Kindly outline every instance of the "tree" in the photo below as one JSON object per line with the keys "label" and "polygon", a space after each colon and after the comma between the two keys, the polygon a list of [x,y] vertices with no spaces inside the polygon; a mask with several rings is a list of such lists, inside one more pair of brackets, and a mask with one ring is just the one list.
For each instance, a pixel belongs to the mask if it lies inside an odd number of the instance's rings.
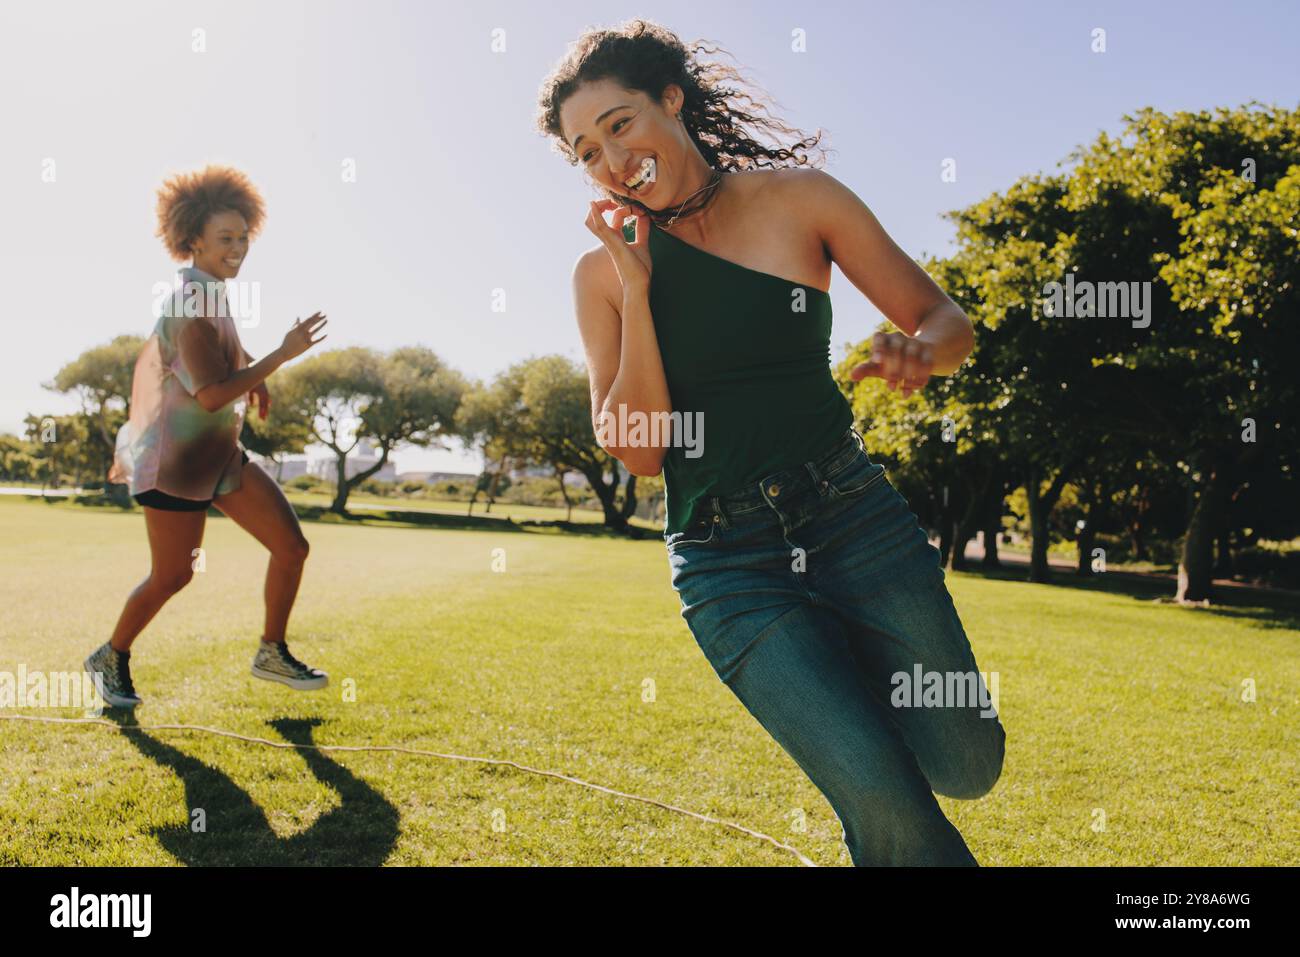
{"label": "tree", "polygon": [[145,340],[135,335],[119,335],[107,344],[90,348],[60,369],[45,388],[61,393],[75,393],[79,400],[86,423],[86,440],[92,446],[83,451],[83,457],[101,471],[109,494],[124,498],[124,486],[107,483],[107,475],[113,462],[117,432],[129,416],[133,371]]}
{"label": "tree", "polygon": [[[530,451],[531,460],[557,470],[576,471],[583,475],[602,504],[606,526],[636,537],[640,534],[629,522],[637,507],[636,488],[637,476],[629,471],[620,484],[621,463],[600,446],[592,429],[589,382],[586,370],[564,356],[552,355],[528,360],[515,366],[520,379],[520,400],[525,411],[520,423]],[[621,506],[616,499],[621,483],[623,496]],[[613,474],[609,482],[605,480],[606,468]]]}
{"label": "tree", "polygon": [[518,380],[515,375],[501,374],[490,386],[475,382],[467,391],[456,417],[455,429],[470,446],[480,450],[486,462],[485,472],[479,477],[469,502],[467,514],[472,515],[474,506],[481,492],[487,495],[489,513],[503,482],[508,482],[508,472],[513,468],[522,468],[527,462],[528,454],[519,420],[523,413]]}
{"label": "tree", "polygon": [[[333,350],[309,358],[288,370],[280,380],[280,402],[286,403],[288,414],[309,426],[314,439],[332,450],[336,458],[336,494],[329,510],[344,515],[350,491],[381,469],[396,445],[437,446],[442,437],[455,434],[455,414],[467,385],[463,376],[443,363],[430,349],[412,345],[384,354],[362,347]],[[346,459],[363,437],[372,440],[380,453],[375,464],[349,477]]]}
{"label": "tree", "polygon": [[[624,484],[620,479],[620,463],[597,443],[591,421],[589,385],[585,369],[563,356],[552,355],[521,360],[499,374],[490,386],[476,388],[467,398],[458,422],[461,433],[470,436],[488,460],[519,467],[535,465],[551,468],[562,482],[563,474],[574,470],[584,476],[602,505],[606,527],[637,535],[629,520],[636,510],[636,476],[629,472]],[[622,504],[617,498],[622,484]]]}
{"label": "tree", "polygon": [[287,371],[285,377],[276,377],[267,382],[271,400],[267,417],[264,421],[258,412],[250,407],[247,411],[239,439],[244,447],[273,462],[275,466],[275,481],[281,482],[285,455],[302,454],[313,440],[311,424],[301,412],[280,393],[287,379]]}
{"label": "tree", "polygon": [[14,435],[0,434],[0,477],[10,481],[31,482],[39,480],[41,473],[37,444]]}
{"label": "tree", "polygon": [[35,473],[42,481],[42,489],[59,487],[65,477],[71,477],[78,486],[103,473],[103,449],[90,438],[97,427],[90,417],[82,412],[64,416],[42,416],[29,413],[24,419],[26,437],[31,444]]}
{"label": "tree", "polygon": [[1179,563],[1178,600],[1204,602],[1211,598],[1214,543],[1225,523],[1228,505],[1251,476],[1295,469],[1297,442],[1295,365],[1300,358],[1300,329],[1296,322],[1300,261],[1296,217],[1300,204],[1300,112],[1252,103],[1242,108],[1167,115],[1145,108],[1130,118],[1122,139],[1101,138],[1081,155],[1076,184],[1080,202],[1091,201],[1084,194],[1107,195],[1136,209],[1132,228],[1146,254],[1133,260],[1151,272],[1171,307],[1129,354],[1133,367],[1160,370],[1173,388],[1160,405],[1177,420],[1172,430],[1180,441],[1179,466],[1187,476],[1193,500]]}
{"label": "tree", "polygon": [[[958,250],[926,267],[977,324],[975,351],[963,371],[940,386],[968,412],[972,432],[995,442],[997,451],[985,458],[989,476],[1009,468],[1025,485],[1033,534],[1031,579],[1047,581],[1052,512],[1068,482],[1094,487],[1097,470],[1135,475],[1135,461],[1174,461],[1186,476],[1192,501],[1184,543],[1179,599],[1208,598],[1214,541],[1224,536],[1225,510],[1250,477],[1295,467],[1294,367],[1297,359],[1296,163],[1300,163],[1297,111],[1246,109],[1168,116],[1146,109],[1130,117],[1120,139],[1106,135],[1071,155],[1074,164],[1060,175],[1023,177],[1008,190],[948,215],[958,224]],[[1089,297],[1057,309],[1048,293],[1052,283],[1084,289]],[[1125,306],[1118,314],[1100,307],[1103,293]],[[951,483],[932,469],[931,482]]]}

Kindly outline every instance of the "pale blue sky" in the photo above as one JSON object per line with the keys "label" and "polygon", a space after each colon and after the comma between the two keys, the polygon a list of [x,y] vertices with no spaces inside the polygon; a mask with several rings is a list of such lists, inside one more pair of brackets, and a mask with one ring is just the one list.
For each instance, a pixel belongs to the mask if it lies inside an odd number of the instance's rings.
{"label": "pale blue sky", "polygon": [[[0,129],[0,206],[7,348],[0,352],[0,431],[17,432],[25,412],[70,412],[74,403],[40,387],[81,350],[125,332],[149,333],[152,286],[175,272],[154,235],[154,191],[168,173],[223,161],[247,171],[267,199],[268,221],[239,278],[262,283],[262,323],[241,333],[255,357],[275,347],[293,318],[321,309],[331,316],[324,347],[425,344],[467,374],[487,379],[520,357],[558,352],[582,361],[568,284],[573,261],[594,241],[583,225],[591,190],[532,127],[539,83],[582,30],[644,15],[688,38],[705,37],[727,48],[793,127],[827,130],[832,173],[861,196],[903,248],[914,256],[947,250],[952,228],[939,215],[1007,186],[1023,173],[1052,169],[1069,151],[1144,104],[1170,111],[1261,101],[1296,107],[1300,84],[1294,45],[1300,24],[1296,3],[928,3],[648,2],[640,3],[81,2],[0,6]],[[831,287],[834,310],[833,357],[870,332],[879,315],[837,269]],[[398,469],[473,469],[474,457],[410,451],[397,454]],[[1093,28],[1107,30],[1107,53],[1090,52]],[[944,158],[957,160],[957,182],[940,181]],[[357,182],[341,181],[344,158],[356,160]],[[807,53],[791,52],[794,30],[806,31]],[[195,28],[206,31],[206,53],[191,51]],[[491,310],[496,288],[506,290],[506,312]],[[41,182],[45,160],[55,160],[56,182]],[[490,49],[496,29],[504,30],[506,52]]]}

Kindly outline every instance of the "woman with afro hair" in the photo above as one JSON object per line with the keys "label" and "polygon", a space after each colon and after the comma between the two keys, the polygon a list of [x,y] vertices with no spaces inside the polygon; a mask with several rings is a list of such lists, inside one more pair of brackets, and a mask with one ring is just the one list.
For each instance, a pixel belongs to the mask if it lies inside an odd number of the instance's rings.
{"label": "woman with afro hair", "polygon": [[202,171],[174,175],[157,191],[158,234],[173,260],[191,262],[179,270],[175,295],[168,296],[134,367],[130,416],[118,434],[110,481],[128,484],[132,497],[143,507],[151,555],[151,572],[129,595],[110,639],[86,658],[85,669],[101,679],[106,704],[132,708],[143,700],[134,690],[129,667],[131,644],[163,605],[193,578],[192,556],[202,542],[207,510],[213,504],[271,552],[265,586],[265,630],[252,667],[253,675],[304,690],[325,687],[329,677],[292,657],[285,642],[286,625],[299,585],[309,546],[281,489],[239,446],[246,395],[257,405],[260,417],[267,417],[270,400],[265,381],[275,370],[326,337],[312,338],[327,322],[320,312],[294,323],[278,349],[256,362],[244,351],[227,305],[225,281],[236,277],[264,220],[263,198],[244,173],[227,167],[209,166]]}

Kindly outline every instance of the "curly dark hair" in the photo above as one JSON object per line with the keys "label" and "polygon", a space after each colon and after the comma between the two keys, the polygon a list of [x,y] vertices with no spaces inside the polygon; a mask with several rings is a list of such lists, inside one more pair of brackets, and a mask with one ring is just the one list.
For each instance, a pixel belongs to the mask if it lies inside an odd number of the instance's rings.
{"label": "curly dark hair", "polygon": [[215,213],[230,210],[239,212],[247,222],[250,240],[259,233],[265,217],[263,198],[246,174],[230,167],[210,165],[198,172],[180,173],[169,177],[158,190],[156,210],[158,225],[157,232],[173,259],[181,261],[191,257],[193,241],[201,236],[209,218]]}
{"label": "curly dark hair", "polygon": [[[828,151],[820,145],[822,131],[812,138],[771,117],[763,103],[740,87],[752,86],[734,67],[718,62],[701,62],[697,54],[731,53],[701,39],[684,44],[672,31],[639,17],[612,29],[587,29],[547,77],[539,93],[538,132],[553,139],[553,148],[575,166],[580,159],[565,140],[558,116],[563,102],[584,83],[610,78],[629,90],[641,91],[660,103],[667,85],[676,83],[685,92],[681,115],[689,134],[710,168],[726,171],[817,165],[806,155],[809,149],[817,146],[823,162]],[[800,137],[789,146],[765,146],[747,133],[747,129]],[[629,198],[611,193],[607,197],[624,203]]]}

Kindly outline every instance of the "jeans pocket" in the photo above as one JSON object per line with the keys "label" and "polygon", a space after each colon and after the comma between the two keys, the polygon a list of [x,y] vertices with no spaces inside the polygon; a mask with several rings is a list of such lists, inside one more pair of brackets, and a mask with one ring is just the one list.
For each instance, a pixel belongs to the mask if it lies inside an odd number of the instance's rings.
{"label": "jeans pocket", "polygon": [[860,451],[849,462],[824,476],[830,490],[836,498],[852,498],[860,495],[884,478],[885,470],[883,465],[872,462],[865,451]]}
{"label": "jeans pocket", "polygon": [[716,535],[719,523],[715,521],[706,522],[707,528],[702,527],[700,523],[696,523],[681,531],[670,533],[664,536],[665,545],[670,553],[681,546],[696,545],[703,545],[712,542]]}

